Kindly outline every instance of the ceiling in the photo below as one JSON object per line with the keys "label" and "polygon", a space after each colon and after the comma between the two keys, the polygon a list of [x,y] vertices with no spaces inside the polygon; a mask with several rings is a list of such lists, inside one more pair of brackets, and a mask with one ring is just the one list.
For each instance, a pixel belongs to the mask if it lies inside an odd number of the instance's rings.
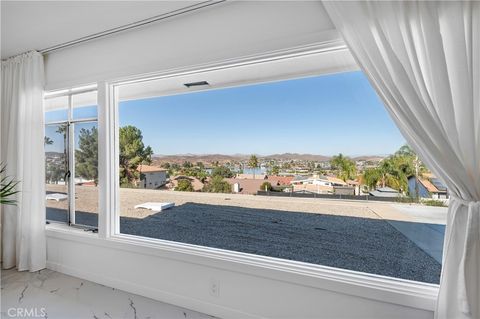
{"label": "ceiling", "polygon": [[1,59],[31,50],[40,50],[96,33],[183,8],[203,1],[1,1]]}
{"label": "ceiling", "polygon": [[[358,70],[358,67],[347,48],[339,48],[326,51],[282,58],[277,58],[259,63],[246,63],[226,68],[222,67],[206,71],[192,72],[181,75],[167,75],[158,78],[135,80],[119,85],[118,100],[123,101],[196,92],[199,91],[216,89],[284,80]],[[66,92],[62,91],[53,92],[55,97],[47,98],[44,105],[46,110],[62,109],[67,107],[68,103],[66,96],[57,96]],[[97,94],[83,93],[74,95],[73,101],[74,107],[88,106],[96,103]],[[184,83],[201,82],[206,81],[207,85],[188,88]]]}

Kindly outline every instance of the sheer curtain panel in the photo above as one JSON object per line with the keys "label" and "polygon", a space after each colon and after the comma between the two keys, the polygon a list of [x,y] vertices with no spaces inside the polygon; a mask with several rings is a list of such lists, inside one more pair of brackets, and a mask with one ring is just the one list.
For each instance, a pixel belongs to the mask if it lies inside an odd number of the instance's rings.
{"label": "sheer curtain panel", "polygon": [[20,192],[16,196],[17,205],[3,205],[2,210],[2,257],[3,267],[7,269],[15,267],[19,270],[36,271],[45,268],[46,261],[45,218],[44,129],[43,101],[44,71],[43,56],[37,52],[30,52],[2,61],[1,104],[1,161],[7,168],[7,175],[15,178],[19,183],[17,188]]}
{"label": "sheer curtain panel", "polygon": [[480,318],[480,105],[480,2],[396,1],[392,2],[360,1],[345,2],[323,1],[326,9],[337,28],[341,33],[355,58],[384,102],[386,107],[407,141],[418,153],[420,157],[432,171],[444,180],[449,190],[450,198],[444,247],[443,264],[439,295],[435,314],[436,318]]}

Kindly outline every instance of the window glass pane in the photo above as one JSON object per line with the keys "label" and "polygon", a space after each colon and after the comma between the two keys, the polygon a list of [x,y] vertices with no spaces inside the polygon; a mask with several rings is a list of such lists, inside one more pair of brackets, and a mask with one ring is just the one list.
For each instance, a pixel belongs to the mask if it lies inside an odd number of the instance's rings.
{"label": "window glass pane", "polygon": [[[45,133],[47,200],[47,219],[54,221],[70,222],[72,224],[97,227],[98,223],[98,135],[96,118],[97,114],[97,91],[75,94],[52,98],[45,98],[45,116],[46,122]],[[69,119],[69,111],[70,107],[73,111]],[[58,122],[64,121],[60,124],[50,122]]]}
{"label": "window glass pane", "polygon": [[75,149],[75,224],[98,227],[98,131],[96,122],[83,122],[81,123],[74,123]]}
{"label": "window glass pane", "polygon": [[73,117],[74,120],[90,118],[97,118],[97,91],[90,92],[72,95]]}
{"label": "window glass pane", "polygon": [[44,103],[45,109],[45,123],[64,121],[68,120],[68,96],[60,96],[62,97],[51,98],[47,98]]}
{"label": "window glass pane", "polygon": [[68,213],[68,187],[65,174],[67,173],[68,169],[66,144],[67,138],[67,126],[64,124],[60,125],[45,125],[45,142],[46,196],[46,219],[49,221],[61,222],[68,223],[69,218]]}
{"label": "window glass pane", "polygon": [[[446,212],[443,199],[448,197],[448,193],[408,147],[366,78],[360,71],[217,89],[212,85],[206,90],[177,94],[186,89],[181,78],[156,90],[150,82],[144,82],[147,87],[140,92],[135,92],[135,86],[141,86],[142,82],[119,87],[119,127],[120,233],[128,234],[279,258],[431,283],[439,283]],[[168,86],[178,86],[170,96],[145,96],[146,92],[160,92]],[[228,73],[233,70],[223,70],[215,78],[231,78]]]}
{"label": "window glass pane", "polygon": [[61,110],[56,110],[45,112],[45,123],[58,122],[67,120],[68,116],[68,110],[66,109],[59,109]]}

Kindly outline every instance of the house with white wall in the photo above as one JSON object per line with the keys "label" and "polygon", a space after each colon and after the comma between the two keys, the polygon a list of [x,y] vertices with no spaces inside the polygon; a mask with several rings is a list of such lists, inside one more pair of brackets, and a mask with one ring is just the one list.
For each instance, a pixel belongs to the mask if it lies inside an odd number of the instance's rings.
{"label": "house with white wall", "polygon": [[167,183],[167,170],[159,167],[148,165],[139,165],[137,170],[140,174],[140,180],[139,187],[147,189],[156,189],[161,187]]}

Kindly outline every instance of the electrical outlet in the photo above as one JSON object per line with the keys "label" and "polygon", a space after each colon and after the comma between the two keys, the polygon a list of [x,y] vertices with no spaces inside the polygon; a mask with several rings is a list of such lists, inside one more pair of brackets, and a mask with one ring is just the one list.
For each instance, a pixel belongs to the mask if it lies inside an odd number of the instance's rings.
{"label": "electrical outlet", "polygon": [[214,296],[215,297],[219,297],[219,291],[220,289],[218,280],[214,279],[211,279],[209,285],[209,291],[210,295]]}

